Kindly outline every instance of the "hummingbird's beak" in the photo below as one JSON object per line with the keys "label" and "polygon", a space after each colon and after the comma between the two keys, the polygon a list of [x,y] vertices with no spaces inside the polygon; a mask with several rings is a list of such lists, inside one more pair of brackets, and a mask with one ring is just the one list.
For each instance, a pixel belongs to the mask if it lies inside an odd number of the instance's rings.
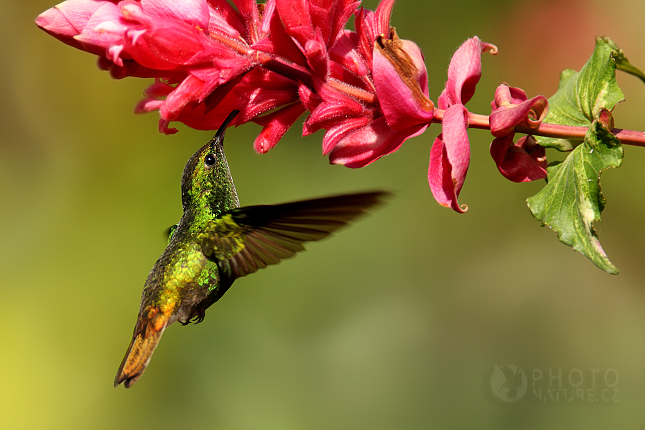
{"label": "hummingbird's beak", "polygon": [[233,110],[225,120],[219,128],[215,135],[211,141],[213,146],[217,144],[223,144],[223,140],[225,132],[229,124],[240,112],[239,110]]}

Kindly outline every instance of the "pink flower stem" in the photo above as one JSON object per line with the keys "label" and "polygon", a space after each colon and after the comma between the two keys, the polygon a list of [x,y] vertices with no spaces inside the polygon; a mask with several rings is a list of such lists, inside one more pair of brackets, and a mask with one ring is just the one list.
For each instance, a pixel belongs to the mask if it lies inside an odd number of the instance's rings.
{"label": "pink flower stem", "polygon": [[616,137],[620,140],[622,144],[626,144],[636,146],[640,146],[645,147],[645,133],[639,131],[627,130],[614,128],[612,131]]}
{"label": "pink flower stem", "polygon": [[[545,123],[541,123],[538,128],[534,129],[523,125],[519,125],[514,128],[516,132],[546,137],[584,139],[588,127],[569,126]],[[614,128],[611,132],[620,140],[622,144],[645,147],[645,132]],[[489,117],[485,115],[474,114],[469,112],[468,114],[469,128],[485,129],[490,130]],[[444,110],[439,109],[435,109],[434,113],[433,122],[441,123],[443,119]]]}

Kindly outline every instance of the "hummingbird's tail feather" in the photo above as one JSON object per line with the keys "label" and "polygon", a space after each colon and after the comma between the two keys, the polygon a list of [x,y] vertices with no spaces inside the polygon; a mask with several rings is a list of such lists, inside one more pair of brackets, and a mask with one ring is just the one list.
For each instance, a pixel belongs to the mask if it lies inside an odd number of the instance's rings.
{"label": "hummingbird's tail feather", "polygon": [[123,383],[127,389],[131,386],[140,378],[147,367],[154,352],[165,329],[168,325],[168,319],[164,314],[156,315],[155,318],[149,319],[139,316],[132,340],[117,373],[114,383],[115,387]]}

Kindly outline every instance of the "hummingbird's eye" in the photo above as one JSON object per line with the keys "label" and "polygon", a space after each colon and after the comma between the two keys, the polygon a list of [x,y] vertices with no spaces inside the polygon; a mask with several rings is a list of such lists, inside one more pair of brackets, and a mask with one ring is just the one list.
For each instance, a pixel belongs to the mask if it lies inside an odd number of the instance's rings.
{"label": "hummingbird's eye", "polygon": [[211,166],[215,165],[216,160],[214,155],[212,154],[208,154],[205,158],[204,163],[205,161],[206,166],[212,167]]}

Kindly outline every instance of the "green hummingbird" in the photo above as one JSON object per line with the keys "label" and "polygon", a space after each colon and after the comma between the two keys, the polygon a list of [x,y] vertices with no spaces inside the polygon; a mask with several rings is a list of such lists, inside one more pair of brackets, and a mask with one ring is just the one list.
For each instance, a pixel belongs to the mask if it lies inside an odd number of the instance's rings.
{"label": "green hummingbird", "polygon": [[233,111],[220,127],[214,137],[191,157],[184,168],[181,185],[183,214],[178,224],[171,228],[168,246],[153,267],[145,283],[139,312],[132,339],[115,379],[115,387],[122,383],[127,387],[133,385],[143,374],[165,329],[177,320],[183,325],[193,322],[198,323],[204,319],[206,310],[223,296],[236,279],[292,256],[304,249],[303,242],[319,240],[329,235],[383,200],[387,193],[379,191],[342,195],[275,205],[240,206],[223,148],[224,131],[239,111]]}

